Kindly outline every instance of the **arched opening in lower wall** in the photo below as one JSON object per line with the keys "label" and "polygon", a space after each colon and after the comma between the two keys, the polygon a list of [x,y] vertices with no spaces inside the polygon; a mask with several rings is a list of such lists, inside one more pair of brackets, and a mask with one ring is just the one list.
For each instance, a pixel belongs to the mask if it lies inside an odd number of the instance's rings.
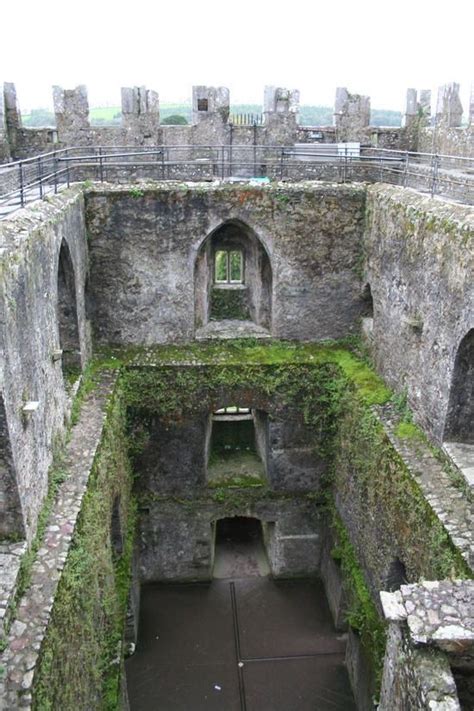
{"label": "arched opening in lower wall", "polygon": [[195,323],[196,329],[210,328],[216,330],[218,325],[239,322],[241,327],[245,324],[259,328],[263,332],[271,330],[272,274],[270,259],[262,243],[254,231],[246,224],[238,220],[229,220],[213,231],[204,241],[197,255],[194,272],[195,308]]}
{"label": "arched opening in lower wall", "polygon": [[62,352],[62,370],[65,379],[73,380],[81,373],[81,357],[77,309],[75,278],[74,269],[68,245],[63,239],[60,250],[58,265],[57,290],[57,312],[59,336],[59,346]]}
{"label": "arched opening in lower wall", "polygon": [[363,304],[363,310],[362,315],[366,318],[373,318],[374,314],[374,308],[373,297],[371,287],[369,283],[366,283],[362,291],[361,297]]}
{"label": "arched opening in lower wall", "polygon": [[270,569],[264,544],[262,525],[261,521],[257,518],[242,516],[235,516],[218,519],[215,524],[215,544],[213,578],[239,578],[270,575]]}
{"label": "arched opening in lower wall", "polygon": [[407,584],[408,580],[406,568],[403,562],[399,558],[395,558],[390,564],[387,571],[384,583],[383,589],[392,592],[400,589],[401,585]]}
{"label": "arched opening in lower wall", "polygon": [[373,339],[374,315],[374,306],[372,292],[370,284],[366,283],[361,293],[362,309],[362,333],[368,343],[371,344]]}
{"label": "arched opening in lower wall", "polygon": [[14,537],[23,538],[25,532],[24,528],[22,511],[19,497],[18,486],[11,447],[10,438],[3,395],[0,392],[0,539],[5,538]]}
{"label": "arched opening in lower wall", "polygon": [[464,337],[460,343],[456,354],[450,392],[449,403],[444,436],[444,441],[466,443],[474,446],[474,327]]}

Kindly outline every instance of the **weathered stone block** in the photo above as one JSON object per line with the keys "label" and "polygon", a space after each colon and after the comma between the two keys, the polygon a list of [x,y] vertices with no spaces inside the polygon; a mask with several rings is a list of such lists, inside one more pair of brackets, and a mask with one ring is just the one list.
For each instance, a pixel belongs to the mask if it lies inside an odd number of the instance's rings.
{"label": "weathered stone block", "polygon": [[448,127],[456,127],[461,125],[463,110],[459,95],[460,84],[452,83],[441,86],[438,91],[437,107],[436,112],[436,118],[437,122]]}

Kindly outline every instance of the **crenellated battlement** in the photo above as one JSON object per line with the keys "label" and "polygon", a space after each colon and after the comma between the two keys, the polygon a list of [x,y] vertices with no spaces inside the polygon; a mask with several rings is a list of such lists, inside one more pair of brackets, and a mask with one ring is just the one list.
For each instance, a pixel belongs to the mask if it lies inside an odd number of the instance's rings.
{"label": "crenellated battlement", "polygon": [[264,89],[262,120],[234,126],[230,112],[230,93],[227,87],[194,86],[192,93],[192,124],[184,126],[171,126],[160,123],[160,105],[158,92],[143,86],[121,88],[121,125],[95,127],[90,122],[87,89],[83,84],[71,89],[53,86],[53,97],[56,126],[47,128],[23,128],[14,84],[6,82],[3,86],[3,99],[0,103],[0,163],[31,157],[55,148],[94,145],[114,146],[187,145],[290,145],[309,143],[332,143],[353,141],[365,146],[469,156],[474,156],[474,93],[470,102],[468,127],[461,128],[463,110],[459,95],[459,84],[453,83],[440,87],[433,117],[431,111],[431,91],[408,88],[402,127],[374,127],[370,125],[370,97],[351,93],[344,86],[336,89],[333,125],[321,127],[303,126],[298,123],[300,91],[282,87],[268,86]]}

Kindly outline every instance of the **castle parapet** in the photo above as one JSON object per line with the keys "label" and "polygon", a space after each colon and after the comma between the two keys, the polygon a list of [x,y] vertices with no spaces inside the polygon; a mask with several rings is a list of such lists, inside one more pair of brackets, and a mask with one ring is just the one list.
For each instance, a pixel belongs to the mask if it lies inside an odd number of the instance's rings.
{"label": "castle parapet", "polygon": [[53,99],[57,130],[62,143],[67,143],[71,145],[80,145],[87,142],[87,134],[90,130],[89,113],[89,107],[87,89],[85,85],[80,85],[71,90],[66,90],[59,86],[53,86]]}
{"label": "castle parapet", "polygon": [[230,107],[230,93],[228,87],[213,87],[201,85],[195,85],[192,90],[192,123],[197,124],[212,117],[218,117],[223,123],[227,123],[229,117]]}
{"label": "castle parapet", "polygon": [[9,162],[11,158],[10,147],[6,123],[5,109],[4,96],[4,91],[2,86],[2,91],[0,97],[0,163]]}
{"label": "castle parapet", "polygon": [[298,90],[290,90],[285,88],[272,86],[266,86],[264,92],[264,114],[273,114],[286,115],[293,114],[297,115],[299,111],[299,107],[300,95]]}
{"label": "castle parapet", "polygon": [[132,88],[124,86],[121,90],[122,124],[124,128],[130,131],[137,131],[144,134],[144,137],[150,137],[157,134],[160,120],[159,97],[158,93],[143,86],[136,86]]}
{"label": "castle parapet", "polygon": [[360,141],[360,138],[364,131],[370,124],[370,97],[361,95],[349,93],[346,87],[338,87],[336,91],[334,122],[336,128],[337,138],[340,141]]}
{"label": "castle parapet", "polygon": [[436,121],[437,125],[442,125],[448,128],[457,127],[461,126],[462,120],[463,110],[459,95],[460,84],[454,82],[440,87],[438,91],[438,95],[436,113]]}

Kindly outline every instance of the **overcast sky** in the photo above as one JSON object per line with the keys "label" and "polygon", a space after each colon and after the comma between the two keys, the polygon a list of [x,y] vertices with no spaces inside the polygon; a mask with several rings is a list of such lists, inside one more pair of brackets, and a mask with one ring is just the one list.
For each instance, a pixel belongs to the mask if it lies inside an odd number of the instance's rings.
{"label": "overcast sky", "polygon": [[51,86],[57,84],[69,89],[80,83],[88,85],[90,105],[120,104],[120,86],[143,85],[158,91],[162,102],[188,100],[193,84],[222,85],[230,87],[232,103],[261,103],[265,83],[300,89],[302,103],[333,104],[336,86],[346,86],[351,92],[371,95],[372,108],[403,109],[407,87],[436,89],[441,83],[459,81],[465,110],[474,73],[472,38],[474,7],[472,0],[450,0],[447,4],[424,0],[337,0],[303,0],[278,3],[274,0],[166,0],[121,2],[108,0],[59,1],[24,0],[2,4],[0,44],[0,80],[16,82],[21,109],[52,105]]}

